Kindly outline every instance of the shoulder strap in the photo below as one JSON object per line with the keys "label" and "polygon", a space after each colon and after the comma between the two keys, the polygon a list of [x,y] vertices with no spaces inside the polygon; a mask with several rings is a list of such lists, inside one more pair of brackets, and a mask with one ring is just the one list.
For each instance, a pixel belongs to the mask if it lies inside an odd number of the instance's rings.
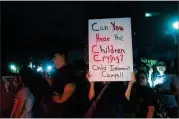
{"label": "shoulder strap", "polygon": [[[28,103],[29,100],[32,100],[32,104],[34,99],[33,94],[32,95],[30,91],[27,87],[27,92],[25,92],[29,94],[28,95],[26,99],[25,98],[24,107],[25,109],[26,103]],[[28,110],[23,111],[22,116],[21,114],[21,118],[23,118],[30,112],[32,112],[30,111],[34,108],[31,108]],[[32,107],[33,107],[33,106],[32,105]],[[24,110],[24,109],[23,108],[23,110]]]}
{"label": "shoulder strap", "polygon": [[100,99],[109,85],[110,83],[111,82],[107,82],[97,97],[95,101],[97,103]]}
{"label": "shoulder strap", "polygon": [[96,107],[97,103],[100,99],[109,85],[110,83],[111,82],[107,82],[97,97],[95,101],[94,100],[92,104],[85,115],[85,118],[91,118],[94,111]]}

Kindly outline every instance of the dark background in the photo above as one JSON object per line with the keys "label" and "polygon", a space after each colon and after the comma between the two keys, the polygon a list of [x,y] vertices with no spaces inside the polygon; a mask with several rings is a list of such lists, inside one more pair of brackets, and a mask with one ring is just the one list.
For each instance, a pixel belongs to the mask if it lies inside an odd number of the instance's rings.
{"label": "dark background", "polygon": [[[160,53],[164,51],[174,50],[176,51],[177,46],[173,45],[174,41],[171,36],[165,36],[164,33],[168,19],[174,16],[178,16],[179,10],[179,2],[128,2],[130,1],[122,2],[118,1],[112,2],[60,2],[62,1],[54,2],[26,2],[1,2],[1,26],[2,24],[1,34],[2,61],[3,65],[10,61],[20,61],[25,58],[30,57],[38,58],[51,57],[54,52],[62,50],[66,50],[66,51],[78,49],[82,49],[88,45],[88,19],[111,18],[132,17],[132,26],[133,48],[134,52],[138,48],[138,57],[147,57],[153,53]],[[161,14],[159,16],[148,18],[144,16],[145,12],[158,12]],[[162,48],[157,46],[162,44]]]}

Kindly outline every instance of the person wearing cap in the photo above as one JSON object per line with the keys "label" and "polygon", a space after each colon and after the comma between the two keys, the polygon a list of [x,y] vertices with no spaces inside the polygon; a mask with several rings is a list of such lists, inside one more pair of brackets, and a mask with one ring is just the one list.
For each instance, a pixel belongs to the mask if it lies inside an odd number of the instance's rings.
{"label": "person wearing cap", "polygon": [[[167,67],[165,62],[163,61],[158,61],[156,65],[156,67],[158,74],[155,76],[153,81],[152,82],[152,86],[156,91],[158,93],[159,99],[161,99],[164,103],[165,104],[167,109],[168,115],[171,118],[177,118],[178,116],[178,107],[177,102],[175,96],[178,96],[179,94],[179,77],[175,75],[169,74],[166,71]],[[149,73],[149,75],[152,75],[153,71],[154,70],[150,70]]]}

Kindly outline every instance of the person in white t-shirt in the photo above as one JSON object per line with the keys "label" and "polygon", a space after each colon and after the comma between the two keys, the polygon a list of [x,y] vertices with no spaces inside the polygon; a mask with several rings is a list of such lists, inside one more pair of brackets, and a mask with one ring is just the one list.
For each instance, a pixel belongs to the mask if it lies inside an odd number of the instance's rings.
{"label": "person in white t-shirt", "polygon": [[13,108],[11,114],[11,118],[33,118],[33,114],[32,110],[34,103],[35,100],[34,97],[31,92],[29,88],[25,86],[21,79],[20,75],[19,77],[12,79],[11,84],[16,95],[15,96]]}

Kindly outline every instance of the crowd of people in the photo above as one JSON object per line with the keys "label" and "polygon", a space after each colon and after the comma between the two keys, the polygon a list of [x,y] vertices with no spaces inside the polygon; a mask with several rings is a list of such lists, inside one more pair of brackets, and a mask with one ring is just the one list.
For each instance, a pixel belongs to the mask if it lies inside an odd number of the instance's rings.
{"label": "crowd of people", "polygon": [[44,72],[43,75],[39,74],[31,69],[25,66],[20,70],[19,74],[14,74],[12,80],[8,81],[1,82],[4,86],[7,93],[12,95],[8,97],[13,97],[13,101],[9,101],[8,105],[12,104],[12,106],[8,106],[5,110],[1,111],[1,117],[22,118],[32,118],[36,117],[41,118],[47,117],[54,118],[123,118],[138,118],[151,118],[155,117],[170,118],[178,118],[178,104],[177,97],[179,94],[179,77],[176,75],[167,73],[167,65],[165,61],[158,61],[155,67],[148,67],[144,66],[138,67],[134,67],[134,72],[131,72],[131,79],[127,82],[91,82],[92,75],[88,70],[88,63],[81,74],[82,75],[76,75],[76,71],[74,67],[67,63],[67,56],[62,53],[56,53],[53,58],[54,65],[57,69],[55,75],[50,78],[47,72]]}

